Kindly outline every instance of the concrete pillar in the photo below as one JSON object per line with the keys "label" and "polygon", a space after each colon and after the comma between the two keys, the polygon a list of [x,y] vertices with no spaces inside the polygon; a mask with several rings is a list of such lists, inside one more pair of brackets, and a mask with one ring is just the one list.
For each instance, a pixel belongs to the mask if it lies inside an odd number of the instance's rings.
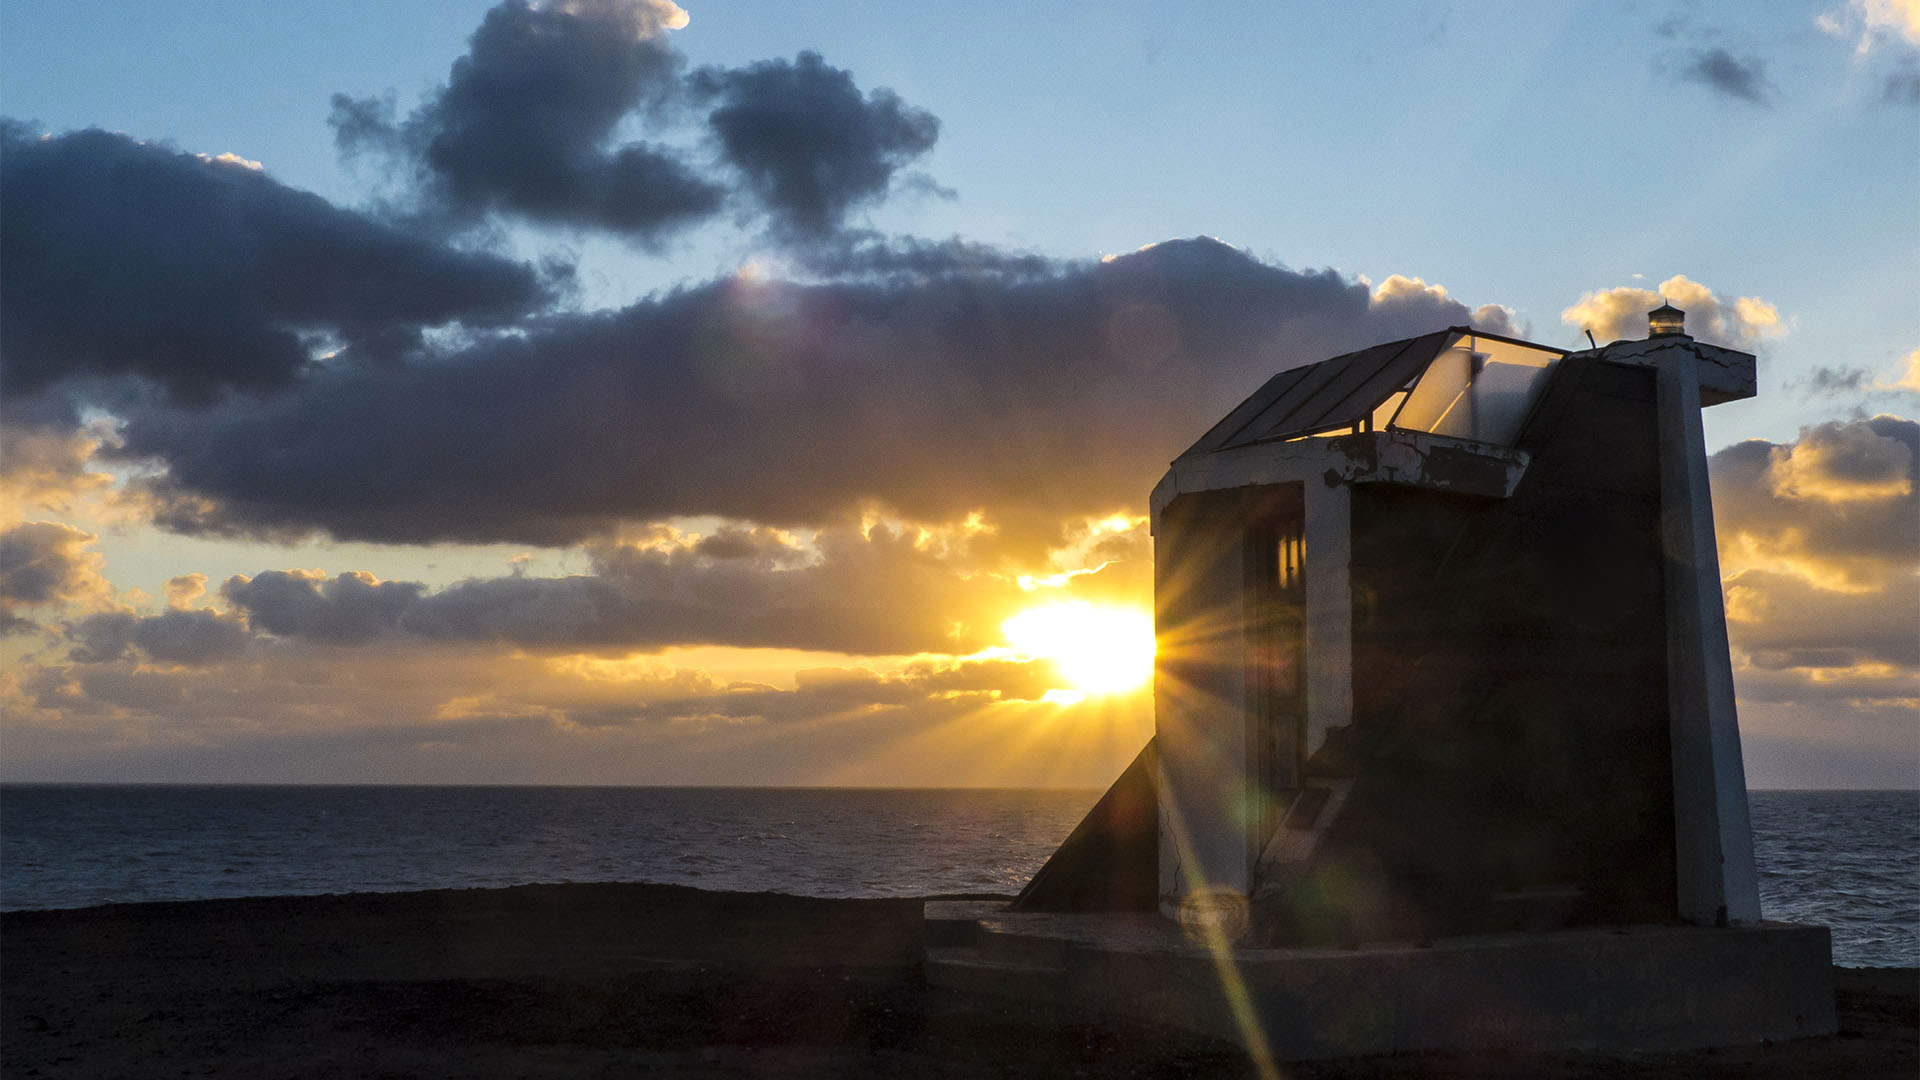
{"label": "concrete pillar", "polygon": [[1660,354],[1656,367],[1662,518],[1665,549],[1665,597],[1670,735],[1674,792],[1678,913],[1685,922],[1704,925],[1751,925],[1761,919],[1706,460],[1696,359],[1685,339]]}
{"label": "concrete pillar", "polygon": [[1343,483],[1329,484],[1317,479],[1305,483],[1304,542],[1306,557],[1305,641],[1307,708],[1306,752],[1310,756],[1323,745],[1330,730],[1351,723],[1353,705],[1352,670],[1351,488]]}

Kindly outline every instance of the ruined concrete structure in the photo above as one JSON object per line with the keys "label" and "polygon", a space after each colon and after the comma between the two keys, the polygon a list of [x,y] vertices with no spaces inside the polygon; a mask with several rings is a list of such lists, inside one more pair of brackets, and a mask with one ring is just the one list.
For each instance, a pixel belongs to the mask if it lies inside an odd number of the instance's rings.
{"label": "ruined concrete structure", "polygon": [[[1759,918],[1698,410],[1754,393],[1754,357],[1674,333],[1574,354],[1459,326],[1278,373],[1176,459],[1153,493],[1157,630],[1154,903],[1170,917],[1250,919],[1253,941],[1300,944],[1604,923],[1749,923]],[[1075,876],[1119,876],[1132,884],[1096,906],[1139,906],[1143,869],[1103,858]],[[1073,908],[1077,901],[1032,888],[1027,908]]]}
{"label": "ruined concrete structure", "polygon": [[[1315,982],[1284,951],[1387,942],[1414,949],[1521,933],[1535,953],[1527,979],[1552,979],[1554,940],[1594,942],[1580,927],[1672,927],[1677,937],[1593,946],[1578,999],[1640,1010],[1651,997],[1606,972],[1665,954],[1733,957],[1676,998],[1731,980],[1768,988],[1775,1005],[1726,1011],[1722,1023],[1572,1036],[1570,1045],[1625,1045],[1779,1037],[1831,1025],[1823,930],[1761,926],[1701,426],[1702,407],[1754,395],[1755,357],[1689,338],[1676,308],[1651,312],[1652,337],[1571,353],[1460,326],[1279,372],[1178,457],[1151,495],[1156,579],[1156,737],[1006,913],[1152,912],[1269,972],[1277,1002]],[[1406,961],[1439,972],[1494,971],[1518,953],[1451,950]],[[1410,990],[1381,986],[1385,1009],[1416,1012]],[[1686,926],[1753,930],[1741,938],[1686,938]],[[1386,1033],[1373,1049],[1413,1046],[1420,1039]],[[1581,1030],[1577,1003],[1560,1020]]]}

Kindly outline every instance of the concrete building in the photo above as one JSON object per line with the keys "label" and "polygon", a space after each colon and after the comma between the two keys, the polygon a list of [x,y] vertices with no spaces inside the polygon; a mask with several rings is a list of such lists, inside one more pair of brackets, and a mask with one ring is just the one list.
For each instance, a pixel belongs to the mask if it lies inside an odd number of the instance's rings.
{"label": "concrete building", "polygon": [[[1660,1036],[1568,1036],[1556,1045],[1624,1045],[1778,1037],[1832,1025],[1823,929],[1761,927],[1701,426],[1701,408],[1755,393],[1755,357],[1691,339],[1677,309],[1661,305],[1648,338],[1571,353],[1460,326],[1279,372],[1177,458],[1152,494],[1156,592],[1155,738],[1006,913],[1147,912],[1220,950],[1240,950],[1280,988],[1301,976],[1284,951],[1388,943],[1414,948],[1558,930],[1591,944],[1584,927],[1752,928],[1708,982],[1738,969],[1749,985],[1797,984],[1780,1002]],[[1648,991],[1605,982],[1609,961],[1587,954],[1588,1000],[1644,1010]],[[1726,949],[1731,938],[1680,937],[1649,952]],[[1496,955],[1455,949],[1417,962],[1479,964]],[[1389,1010],[1411,1008],[1410,989],[1380,986]],[[1412,1048],[1419,1038],[1385,1035],[1369,1049]],[[1538,955],[1530,978],[1552,977],[1552,948]]]}

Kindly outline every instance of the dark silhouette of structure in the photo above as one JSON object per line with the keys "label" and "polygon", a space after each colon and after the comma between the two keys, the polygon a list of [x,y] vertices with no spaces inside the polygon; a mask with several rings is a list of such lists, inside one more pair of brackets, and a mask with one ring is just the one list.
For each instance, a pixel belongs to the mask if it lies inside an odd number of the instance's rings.
{"label": "dark silhouette of structure", "polygon": [[[1754,356],[1692,340],[1676,307],[1650,312],[1650,337],[1572,353],[1459,326],[1277,373],[1175,460],[1152,494],[1156,571],[1156,737],[1011,906],[1020,913],[1137,912],[1143,934],[1163,918],[1269,974],[1268,996],[1299,1016],[1319,986],[1288,950],[1398,942],[1435,978],[1513,978],[1566,1010],[1527,1038],[1564,1045],[1703,1044],[1831,1029],[1825,930],[1761,925],[1700,417],[1702,407],[1754,395]],[[1691,966],[1677,992],[1717,997],[1720,1010],[1647,1020],[1651,999],[1628,971],[1650,960]],[[1557,960],[1559,946],[1596,941],[1581,927],[1673,927],[1667,934]],[[1445,1006],[1400,976],[1382,977],[1374,1004],[1396,1013]],[[1389,1031],[1351,1045],[1393,1050],[1448,1036]],[[1354,1052],[1304,1027],[1286,1045],[1303,1052]],[[1433,951],[1433,942],[1485,941],[1490,934],[1522,951]],[[1582,964],[1585,973],[1567,984],[1561,964]]]}

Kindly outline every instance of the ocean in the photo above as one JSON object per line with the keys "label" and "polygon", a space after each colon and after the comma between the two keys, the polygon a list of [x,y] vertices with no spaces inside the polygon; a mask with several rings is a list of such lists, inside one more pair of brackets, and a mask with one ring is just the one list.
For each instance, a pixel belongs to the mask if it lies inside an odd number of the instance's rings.
{"label": "ocean", "polygon": [[[535,882],[641,881],[721,889],[849,898],[1017,892],[1099,795],[1098,791],[670,788],[0,785],[0,909],[62,908],[137,901],[501,886]],[[1920,792],[1753,792],[1751,807],[1765,918],[1830,926],[1835,962],[1847,966],[1920,966]]]}

